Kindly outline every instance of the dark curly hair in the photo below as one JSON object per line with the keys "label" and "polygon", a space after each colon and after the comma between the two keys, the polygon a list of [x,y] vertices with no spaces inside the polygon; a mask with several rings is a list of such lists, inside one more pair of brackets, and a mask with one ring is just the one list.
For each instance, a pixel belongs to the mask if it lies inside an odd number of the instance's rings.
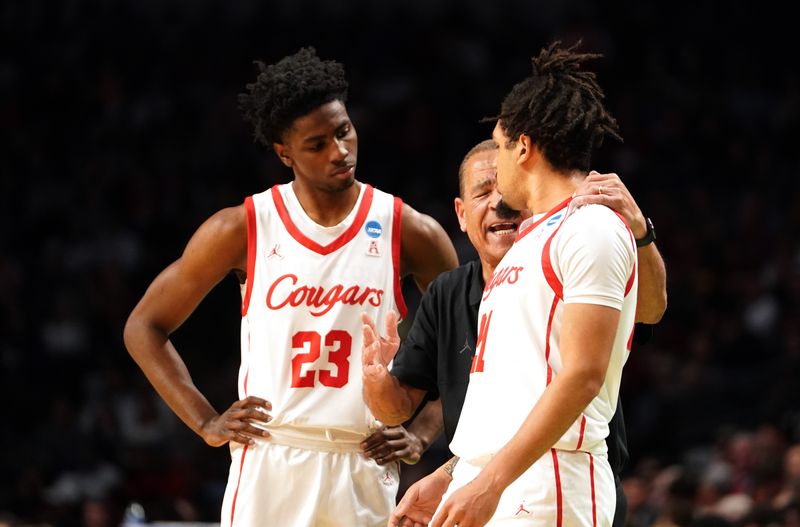
{"label": "dark curly hair", "polygon": [[500,114],[486,121],[498,120],[505,134],[514,142],[521,134],[529,135],[533,143],[539,147],[550,164],[558,171],[589,170],[592,151],[601,145],[605,135],[622,141],[616,121],[603,106],[604,93],[598,84],[594,73],[580,70],[581,63],[602,56],[598,54],[580,53],[575,52],[581,41],[566,50],[561,47],[557,40],[532,59],[533,73],[515,86],[502,102]]}
{"label": "dark curly hair", "polygon": [[314,47],[306,47],[272,65],[266,65],[260,61],[253,62],[259,67],[260,72],[255,82],[246,85],[247,92],[238,95],[239,107],[243,113],[244,119],[254,125],[254,139],[269,147],[276,142],[282,142],[284,133],[289,129],[296,118],[303,116],[322,105],[335,100],[346,101],[348,87],[343,65],[334,61],[323,61],[318,58]]}

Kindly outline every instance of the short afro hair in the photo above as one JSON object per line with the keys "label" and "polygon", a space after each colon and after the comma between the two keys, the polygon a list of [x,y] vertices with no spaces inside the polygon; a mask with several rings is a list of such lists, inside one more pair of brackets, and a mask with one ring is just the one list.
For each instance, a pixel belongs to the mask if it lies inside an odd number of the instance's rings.
{"label": "short afro hair", "polygon": [[246,85],[247,92],[238,95],[239,107],[243,113],[244,119],[253,125],[255,139],[270,148],[274,142],[281,143],[286,132],[297,118],[305,115],[319,107],[334,100],[346,101],[348,88],[343,65],[334,61],[323,61],[318,58],[314,47],[306,47],[272,65],[267,65],[260,61],[254,61],[260,71],[255,82]]}
{"label": "short afro hair", "polygon": [[510,140],[515,140],[522,134],[528,135],[541,150],[548,161],[556,170],[565,171],[577,170],[589,171],[592,152],[601,145],[605,135],[622,141],[616,121],[603,106],[604,95],[593,72],[580,70],[582,63],[602,56],[597,54],[579,53],[575,51],[581,41],[566,49],[561,48],[557,40],[532,59],[533,70],[531,75],[513,87],[502,103],[500,114],[489,120],[498,120],[501,127]]}

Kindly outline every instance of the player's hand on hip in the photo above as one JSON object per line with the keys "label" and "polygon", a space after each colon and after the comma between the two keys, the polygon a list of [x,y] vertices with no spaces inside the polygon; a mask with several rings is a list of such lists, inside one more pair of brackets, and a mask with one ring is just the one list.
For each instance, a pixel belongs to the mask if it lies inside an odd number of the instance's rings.
{"label": "player's hand on hip", "polygon": [[380,374],[387,367],[398,351],[400,340],[397,330],[398,316],[393,310],[386,314],[385,325],[385,336],[380,336],[375,323],[368,314],[362,312],[362,325],[363,340],[362,361],[365,374]]}
{"label": "player's hand on hip", "polygon": [[362,442],[361,446],[366,456],[374,459],[378,465],[383,465],[400,460],[408,464],[414,464],[418,462],[423,452],[423,445],[417,436],[409,432],[402,426],[395,427],[386,427],[376,431]]}
{"label": "player's hand on hip", "polygon": [[622,215],[628,223],[636,239],[646,236],[647,228],[644,216],[630,193],[617,174],[613,173],[601,174],[592,170],[577,189],[572,203],[572,207],[579,207],[588,204],[602,204]]}
{"label": "player's hand on hip", "polygon": [[410,486],[391,515],[388,523],[389,527],[427,527],[433,515],[449,485],[451,479],[443,474],[441,470],[437,470]]}
{"label": "player's hand on hip", "polygon": [[267,438],[270,434],[254,424],[265,425],[273,418],[267,413],[273,409],[270,402],[254,396],[250,396],[244,399],[234,402],[225,412],[208,420],[201,428],[201,434],[206,443],[212,446],[221,446],[231,441],[251,445],[255,443],[255,439]]}
{"label": "player's hand on hip", "polygon": [[479,476],[477,478],[453,493],[448,499],[433,519],[430,527],[482,527],[491,520],[499,502],[502,491],[499,491],[484,483]]}

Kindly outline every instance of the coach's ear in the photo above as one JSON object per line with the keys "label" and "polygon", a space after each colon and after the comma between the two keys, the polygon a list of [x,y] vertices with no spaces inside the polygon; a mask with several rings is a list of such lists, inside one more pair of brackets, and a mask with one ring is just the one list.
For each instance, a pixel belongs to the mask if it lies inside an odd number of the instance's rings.
{"label": "coach's ear", "polygon": [[289,148],[285,145],[278,142],[273,143],[273,148],[280,160],[285,166],[290,167],[292,166],[292,160]]}
{"label": "coach's ear", "polygon": [[463,201],[460,197],[456,197],[454,200],[455,211],[457,216],[461,232],[467,232],[467,224],[465,216],[465,209]]}

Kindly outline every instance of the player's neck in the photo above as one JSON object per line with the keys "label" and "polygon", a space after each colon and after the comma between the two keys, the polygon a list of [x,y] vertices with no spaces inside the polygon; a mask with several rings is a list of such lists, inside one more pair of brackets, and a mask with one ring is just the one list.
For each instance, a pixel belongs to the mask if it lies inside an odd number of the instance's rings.
{"label": "player's neck", "polygon": [[530,179],[531,183],[528,189],[528,196],[527,203],[528,207],[534,215],[545,213],[549,211],[563,201],[573,195],[578,186],[586,175],[578,171],[574,171],[567,174],[549,171]]}
{"label": "player's neck", "polygon": [[362,184],[356,181],[348,188],[338,192],[318,189],[294,180],[292,184],[292,188],[301,206],[307,215],[316,223],[324,227],[334,226],[342,222],[353,209],[358,199]]}

